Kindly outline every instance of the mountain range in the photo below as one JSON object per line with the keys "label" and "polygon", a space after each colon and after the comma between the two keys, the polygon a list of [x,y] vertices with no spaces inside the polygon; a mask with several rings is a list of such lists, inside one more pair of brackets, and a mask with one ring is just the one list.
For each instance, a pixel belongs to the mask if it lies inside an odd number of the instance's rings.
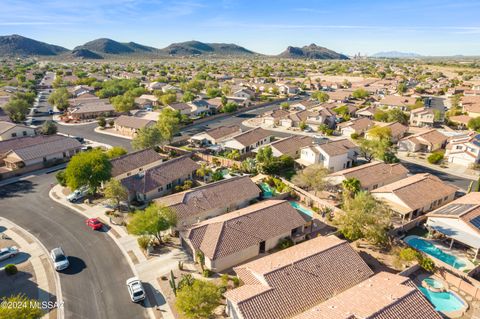
{"label": "mountain range", "polygon": [[[55,56],[86,59],[101,59],[114,57],[133,56],[142,56],[151,58],[173,56],[173,57],[204,56],[234,57],[263,56],[262,54],[257,53],[235,44],[221,43],[205,43],[197,41],[190,41],[178,43],[174,43],[164,48],[160,49],[132,42],[124,43],[105,38],[97,39],[76,47],[72,50],[27,38],[19,35],[9,35],[7,36],[0,36],[0,57],[5,56]],[[288,58],[319,59],[348,59],[348,57],[326,48],[312,44],[301,48],[289,46],[285,51],[273,57]]]}
{"label": "mountain range", "polygon": [[372,55],[371,56],[371,57],[378,58],[415,58],[422,57],[422,56],[416,53],[406,52],[392,51],[389,51],[385,52],[379,52]]}

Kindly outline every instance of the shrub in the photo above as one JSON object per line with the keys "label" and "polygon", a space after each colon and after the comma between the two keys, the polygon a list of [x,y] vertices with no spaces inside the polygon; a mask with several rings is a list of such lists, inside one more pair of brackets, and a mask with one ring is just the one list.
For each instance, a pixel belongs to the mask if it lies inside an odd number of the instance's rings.
{"label": "shrub", "polygon": [[240,281],[238,277],[232,277],[232,280],[234,287],[238,287],[240,283]]}
{"label": "shrub", "polygon": [[353,133],[352,132],[351,137],[353,140],[357,140],[359,138],[359,134],[357,133]]}
{"label": "shrub", "polygon": [[290,247],[294,245],[293,240],[291,238],[287,237],[282,239],[281,239],[278,244],[277,247],[282,250]]}
{"label": "shrub", "polygon": [[441,161],[443,160],[444,156],[445,155],[441,152],[435,152],[430,155],[429,155],[427,159],[430,164],[437,164]]}
{"label": "shrub", "polygon": [[13,264],[10,264],[6,265],[4,269],[5,269],[6,274],[10,276],[15,275],[18,271],[17,267]]}
{"label": "shrub", "polygon": [[64,187],[66,186],[66,181],[65,172],[66,171],[62,170],[58,172],[57,171],[56,177],[57,181],[60,185]]}
{"label": "shrub", "polygon": [[435,270],[435,264],[432,259],[431,259],[427,257],[422,257],[419,262],[420,266],[425,270],[429,272],[434,272]]}
{"label": "shrub", "polygon": [[212,271],[208,269],[204,269],[202,272],[203,276],[206,278],[207,278],[211,277],[213,273]]}
{"label": "shrub", "polygon": [[409,262],[420,259],[419,258],[419,253],[413,249],[411,248],[404,248],[399,251],[399,258],[402,260]]}
{"label": "shrub", "polygon": [[140,248],[144,250],[146,250],[150,242],[150,237],[145,235],[143,235],[137,238],[137,242]]}

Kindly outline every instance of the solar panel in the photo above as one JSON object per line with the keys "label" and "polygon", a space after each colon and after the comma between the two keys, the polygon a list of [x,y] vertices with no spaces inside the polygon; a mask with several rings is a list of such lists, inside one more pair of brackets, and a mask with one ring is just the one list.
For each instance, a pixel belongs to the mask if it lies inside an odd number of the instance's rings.
{"label": "solar panel", "polygon": [[470,219],[470,223],[476,227],[476,228],[480,229],[480,216],[478,216],[476,217],[471,220]]}
{"label": "solar panel", "polygon": [[468,211],[472,208],[478,205],[474,204],[449,204],[434,212],[434,214],[439,215],[443,215],[458,216]]}

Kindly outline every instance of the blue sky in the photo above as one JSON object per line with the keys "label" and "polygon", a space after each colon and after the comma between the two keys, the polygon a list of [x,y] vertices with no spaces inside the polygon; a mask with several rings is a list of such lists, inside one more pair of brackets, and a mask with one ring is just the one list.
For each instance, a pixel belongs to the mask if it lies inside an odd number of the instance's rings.
{"label": "blue sky", "polygon": [[18,34],[70,48],[96,38],[105,37],[120,41],[132,41],[156,47],[163,47],[171,43],[195,39],[204,42],[221,42],[236,43],[254,51],[267,54],[278,54],[289,45],[301,46],[313,43],[344,53],[351,54],[358,52],[372,54],[376,52],[393,50],[418,53],[426,55],[480,55],[480,0],[404,0],[400,1],[376,0],[310,1],[276,0],[272,1],[230,0],[205,1],[197,0],[0,0],[0,35]]}

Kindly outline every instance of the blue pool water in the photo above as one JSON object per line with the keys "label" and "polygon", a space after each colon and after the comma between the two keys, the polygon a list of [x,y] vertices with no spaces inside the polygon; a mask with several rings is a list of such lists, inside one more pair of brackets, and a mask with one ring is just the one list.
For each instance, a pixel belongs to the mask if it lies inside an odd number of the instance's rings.
{"label": "blue pool water", "polygon": [[269,198],[273,197],[274,193],[274,190],[266,183],[262,183],[261,182],[260,187],[262,190],[263,194],[263,198]]}
{"label": "blue pool water", "polygon": [[406,243],[412,247],[438,259],[452,266],[457,269],[465,267],[466,263],[462,261],[453,255],[444,252],[436,247],[431,243],[417,236],[409,236],[404,239]]}
{"label": "blue pool water", "polygon": [[434,306],[436,311],[446,312],[455,311],[463,308],[464,304],[457,296],[450,292],[433,292],[423,287],[419,287],[419,289],[427,298]]}
{"label": "blue pool water", "polygon": [[442,289],[443,287],[443,283],[439,281],[434,279],[435,278],[425,278],[423,281],[430,287],[437,289]]}
{"label": "blue pool water", "polygon": [[294,208],[301,212],[302,213],[310,217],[313,217],[313,212],[309,209],[305,208],[296,202],[294,201],[289,201],[290,205]]}

